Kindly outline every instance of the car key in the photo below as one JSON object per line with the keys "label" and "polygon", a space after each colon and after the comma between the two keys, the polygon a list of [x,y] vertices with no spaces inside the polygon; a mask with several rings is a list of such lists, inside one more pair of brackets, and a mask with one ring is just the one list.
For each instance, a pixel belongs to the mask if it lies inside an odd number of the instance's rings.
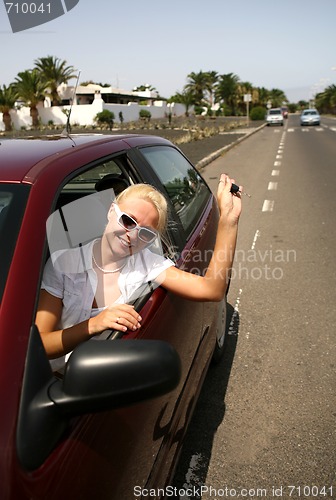
{"label": "car key", "polygon": [[240,193],[238,194],[243,194],[251,198],[251,195],[245,192],[246,191],[241,192],[239,186],[233,183],[231,187],[231,190],[230,191],[234,194]]}

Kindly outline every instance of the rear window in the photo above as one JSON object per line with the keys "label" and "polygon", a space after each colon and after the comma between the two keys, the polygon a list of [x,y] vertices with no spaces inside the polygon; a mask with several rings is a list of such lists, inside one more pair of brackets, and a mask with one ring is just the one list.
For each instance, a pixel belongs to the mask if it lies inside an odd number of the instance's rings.
{"label": "rear window", "polygon": [[0,184],[0,239],[1,243],[0,248],[0,300],[1,300],[7,277],[9,268],[11,261],[21,223],[22,218],[28,195],[29,187],[17,184]]}
{"label": "rear window", "polygon": [[171,201],[185,231],[186,231],[187,237],[190,236],[195,226],[205,207],[210,195],[210,190],[196,170],[179,151],[171,147],[165,146],[157,146],[153,147],[140,148],[142,153],[158,177],[166,191]]}

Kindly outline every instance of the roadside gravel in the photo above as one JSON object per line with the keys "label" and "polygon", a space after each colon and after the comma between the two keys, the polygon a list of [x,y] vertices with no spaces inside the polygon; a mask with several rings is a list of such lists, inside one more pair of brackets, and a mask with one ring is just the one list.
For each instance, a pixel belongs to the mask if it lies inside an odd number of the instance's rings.
{"label": "roadside gravel", "polygon": [[[178,119],[174,119],[171,127],[167,125],[165,120],[157,120],[149,125],[136,123],[109,130],[102,130],[95,128],[87,128],[73,127],[71,132],[72,134],[91,133],[97,133],[109,135],[131,134],[154,135],[165,138],[177,146],[198,169],[200,169],[219,156],[224,153],[224,151],[265,125],[263,121],[250,121],[249,126],[246,128],[246,119],[242,117],[238,118],[230,117],[217,117],[216,120],[205,119],[201,120],[193,118],[189,118],[187,122]],[[61,132],[60,128],[56,129],[46,127],[42,130],[26,130],[14,131],[10,133],[1,133],[0,135],[7,139],[13,138],[36,137],[48,135],[59,135]]]}

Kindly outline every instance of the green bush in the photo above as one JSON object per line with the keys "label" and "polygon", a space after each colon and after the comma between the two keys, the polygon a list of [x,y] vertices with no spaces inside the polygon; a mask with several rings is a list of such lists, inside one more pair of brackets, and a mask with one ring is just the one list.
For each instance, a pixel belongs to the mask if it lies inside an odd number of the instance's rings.
{"label": "green bush", "polygon": [[222,107],[222,112],[224,116],[233,116],[233,111],[231,107],[225,104],[223,104]]}
{"label": "green bush", "polygon": [[254,121],[255,120],[263,120],[265,119],[266,111],[267,113],[266,109],[260,106],[259,106],[252,108],[250,112],[250,119]]}
{"label": "green bush", "polygon": [[194,111],[195,115],[201,115],[204,111],[204,107],[197,105],[194,106]]}
{"label": "green bush", "polygon": [[151,117],[151,115],[150,111],[145,109],[141,109],[139,112],[139,116],[141,119],[145,119],[149,121]]}
{"label": "green bush", "polygon": [[95,121],[99,124],[107,124],[109,125],[114,122],[112,121],[116,118],[115,117],[114,113],[106,109],[101,112],[97,113],[97,114],[95,117]]}

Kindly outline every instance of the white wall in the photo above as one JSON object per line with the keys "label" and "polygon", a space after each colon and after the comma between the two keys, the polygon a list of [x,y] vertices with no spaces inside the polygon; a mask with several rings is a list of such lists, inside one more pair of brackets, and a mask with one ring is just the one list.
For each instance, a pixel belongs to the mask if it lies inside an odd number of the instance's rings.
{"label": "white wall", "polygon": [[[171,112],[173,116],[183,116],[185,113],[185,106],[181,104],[175,104],[169,105],[164,101],[159,101],[150,106],[142,106],[136,103],[131,102],[127,105],[123,104],[105,104],[98,93],[91,105],[80,105],[74,104],[71,111],[70,124],[72,125],[77,124],[83,126],[90,126],[95,124],[94,117],[105,108],[114,113],[115,117],[115,123],[119,123],[119,112],[122,111],[124,122],[135,121],[139,119],[139,112],[142,108],[150,111],[152,119],[159,118],[163,118]],[[38,108],[41,121],[46,126],[50,120],[56,125],[66,125],[67,117],[63,110],[69,110],[70,106],[41,107]],[[14,128],[18,130],[22,127],[29,128],[32,122],[30,115],[30,111],[28,107],[22,107],[18,110],[13,110],[10,112]],[[0,130],[6,130],[2,119],[2,113],[0,113]]]}

